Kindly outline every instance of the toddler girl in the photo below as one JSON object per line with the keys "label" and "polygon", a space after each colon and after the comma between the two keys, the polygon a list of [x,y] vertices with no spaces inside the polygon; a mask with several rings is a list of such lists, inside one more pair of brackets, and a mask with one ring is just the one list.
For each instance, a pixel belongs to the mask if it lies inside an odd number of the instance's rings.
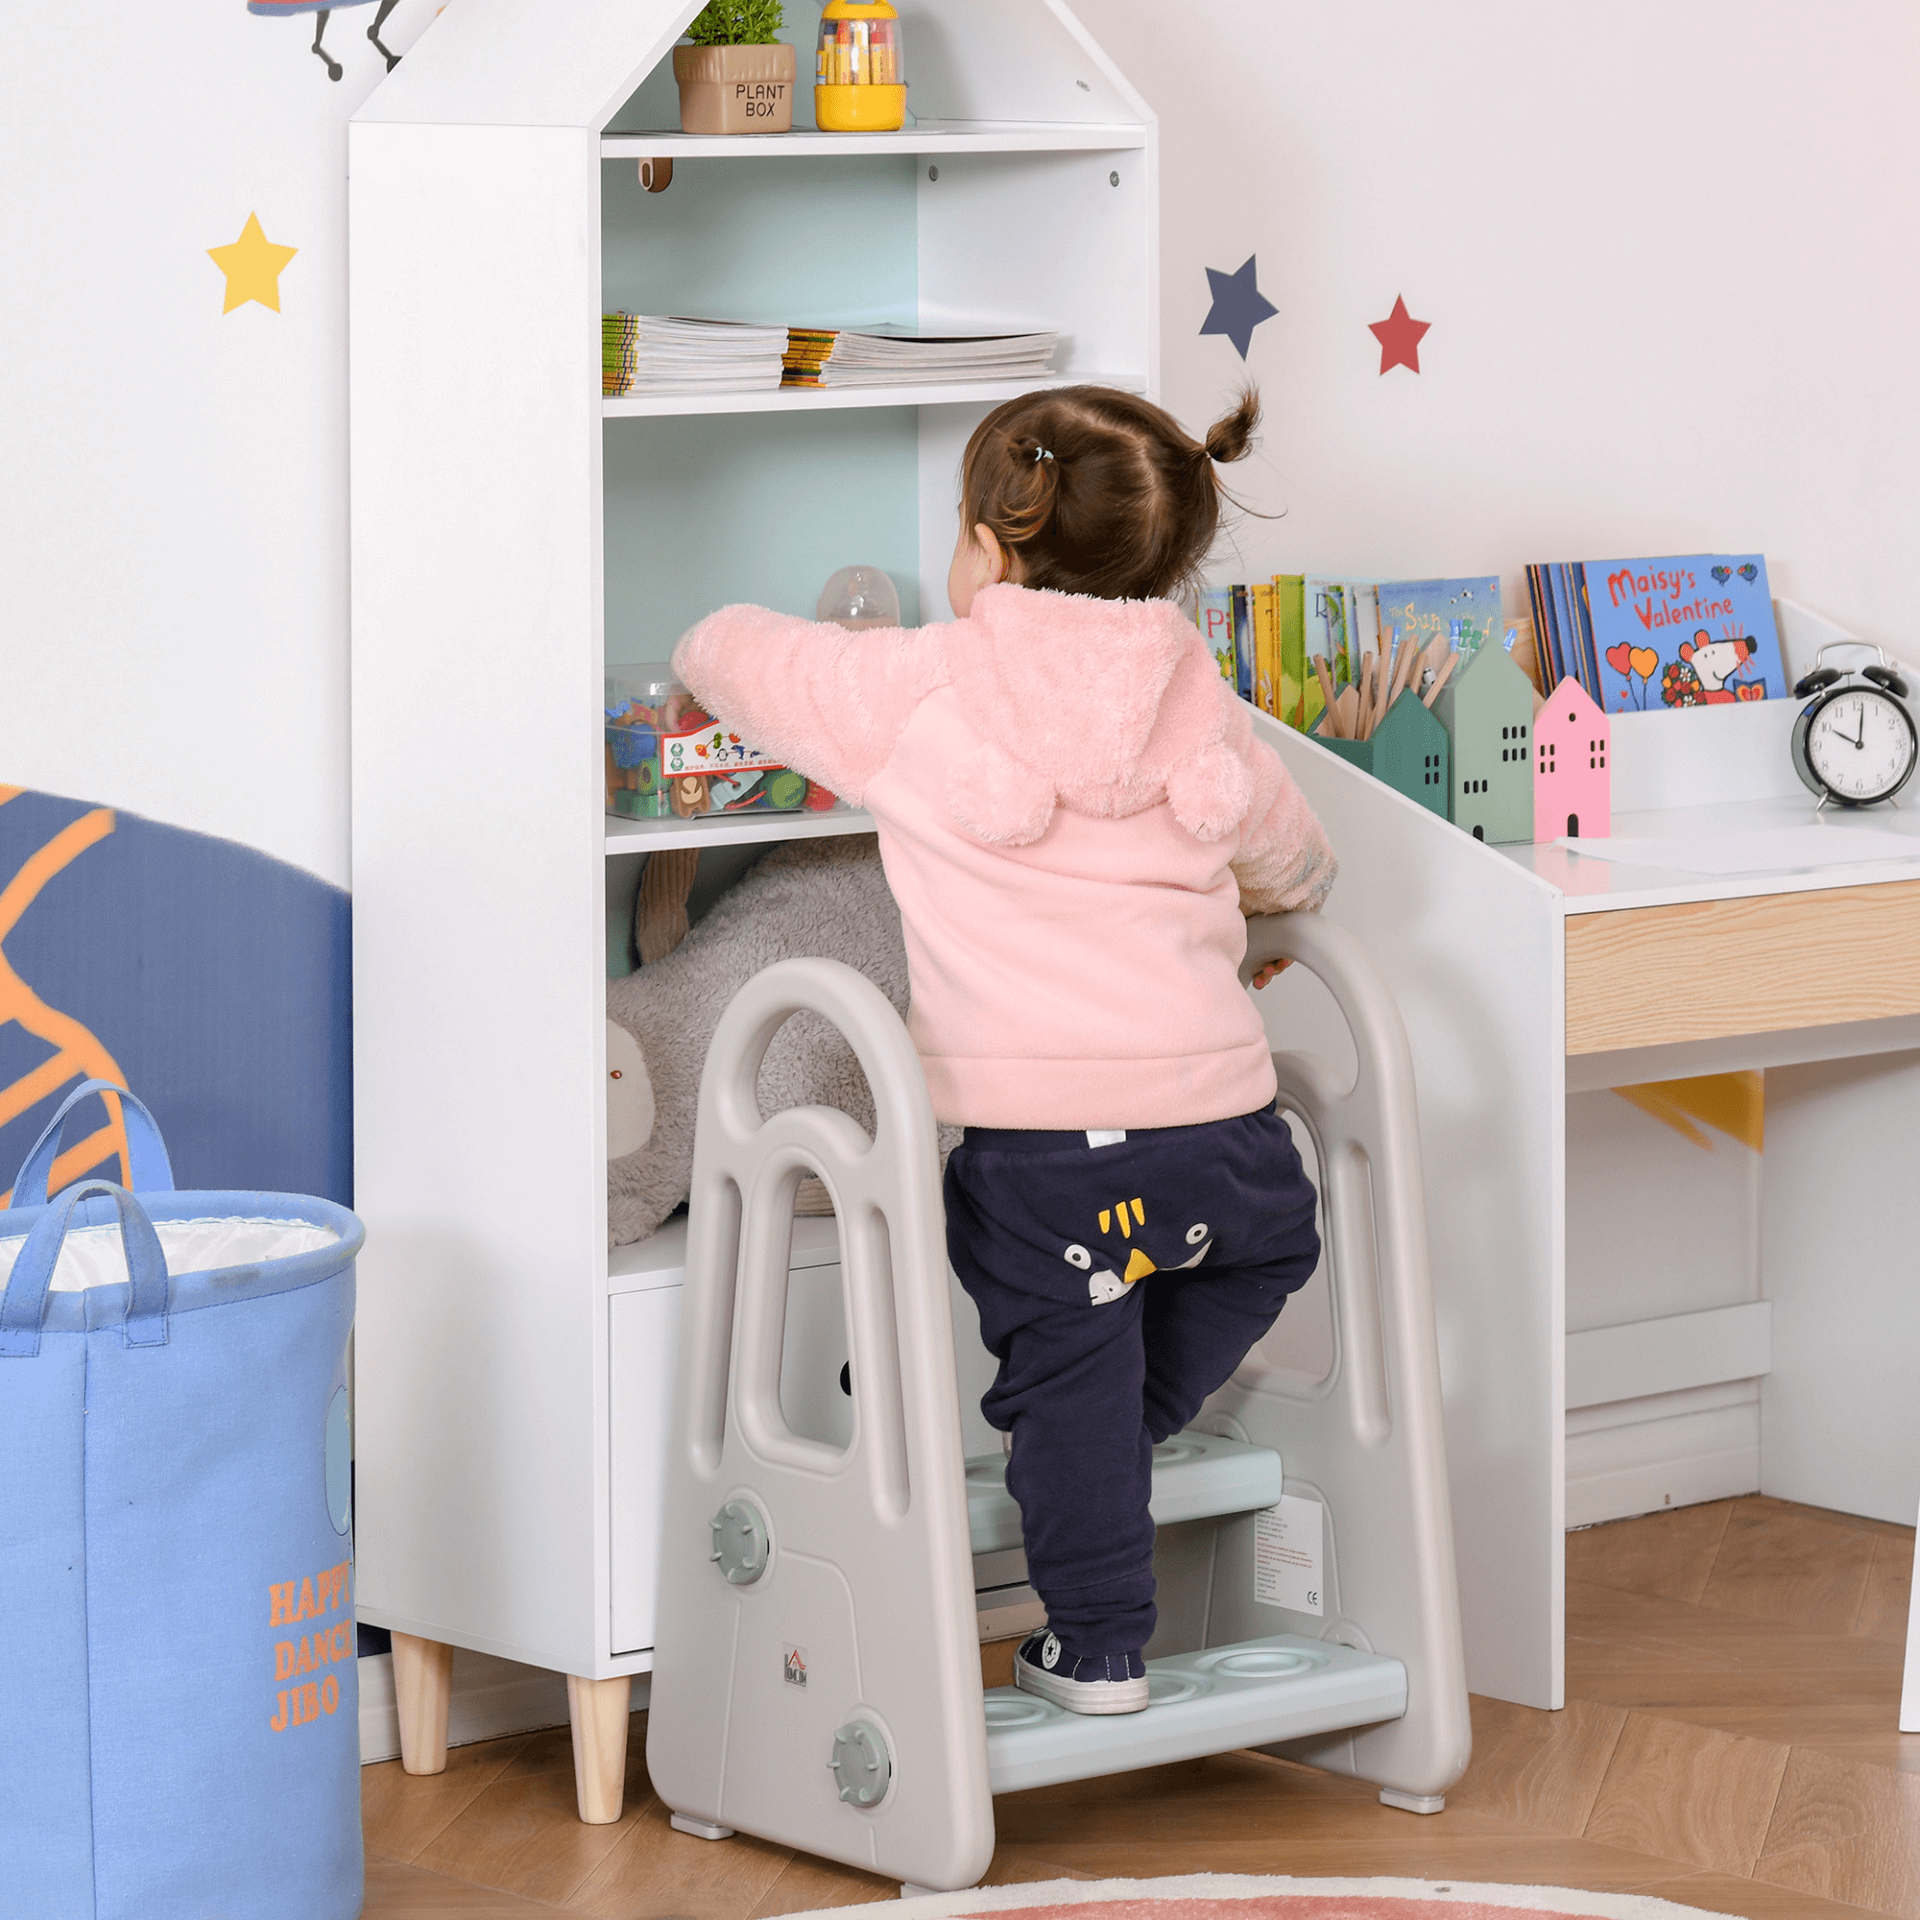
{"label": "toddler girl", "polygon": [[1259,408],[1251,392],[1198,443],[1159,407],[1120,391],[1082,386],[1022,396],[988,415],[965,448],[948,624],[854,633],[753,607],[723,608],[683,637],[673,664],[693,693],[758,746],[873,814],[910,961],[912,1031],[938,1118],[966,1128],[945,1175],[950,1256],[1000,1368],[982,1412],[1012,1440],[1007,1482],[1022,1511],[1028,1573],[1050,1622],[1016,1653],[1015,1683],[1078,1713],[1134,1712],[1148,1704],[1143,1652],[1154,1628],[1149,1457],[1229,1376],[1316,1266],[1315,1198],[1282,1119],[1263,1024],[1238,980],[1247,914],[1318,908],[1335,869],[1320,826],[1172,595],[1189,586],[1215,538],[1221,503],[1214,465],[1246,453]]}

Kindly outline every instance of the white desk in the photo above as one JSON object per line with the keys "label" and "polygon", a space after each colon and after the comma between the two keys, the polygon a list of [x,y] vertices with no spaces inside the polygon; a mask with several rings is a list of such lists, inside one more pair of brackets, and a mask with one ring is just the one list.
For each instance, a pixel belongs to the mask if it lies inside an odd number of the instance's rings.
{"label": "white desk", "polygon": [[[1786,761],[1787,706],[1617,718],[1614,835],[1664,840],[1741,830],[1782,833],[1799,864],[1720,874],[1586,857],[1556,845],[1488,849],[1297,734],[1262,721],[1326,825],[1343,862],[1329,915],[1361,936],[1396,988],[1417,1069],[1470,1685],[1496,1697],[1552,1708],[1563,1700],[1566,1365],[1566,1095],[1579,1091],[1761,1066],[1769,1071],[1759,1240],[1773,1351],[1761,1398],[1761,1491],[1906,1523],[1920,1500],[1920,1406],[1910,1356],[1920,1352],[1920,1289],[1907,1274],[1920,1238],[1920,1192],[1910,1143],[1920,1132],[1920,794],[1905,807],[1817,816]],[[1328,1007],[1314,982],[1288,983],[1267,1005],[1275,1045],[1328,1049]],[[1790,660],[1810,657],[1809,638],[1783,606]],[[1813,823],[1835,843],[1814,865],[1798,832]],[[1752,1343],[1755,1315],[1714,1333]],[[1912,840],[1913,859],[1888,857],[1887,834]],[[1648,1340],[1702,1331],[1642,1323]],[[1866,863],[1839,858],[1855,836]]]}

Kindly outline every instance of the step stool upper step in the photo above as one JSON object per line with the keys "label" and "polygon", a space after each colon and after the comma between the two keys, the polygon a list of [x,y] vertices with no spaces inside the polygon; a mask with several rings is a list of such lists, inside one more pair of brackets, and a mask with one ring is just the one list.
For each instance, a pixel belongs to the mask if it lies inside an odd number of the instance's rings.
{"label": "step stool upper step", "polygon": [[[1282,1463],[1278,1452],[1213,1435],[1188,1430],[1154,1448],[1151,1515],[1157,1526],[1274,1506],[1282,1495]],[[971,1544],[975,1554],[1018,1547],[1022,1540],[1018,1507],[1005,1487],[1006,1458],[1000,1453],[969,1458],[966,1469]]]}

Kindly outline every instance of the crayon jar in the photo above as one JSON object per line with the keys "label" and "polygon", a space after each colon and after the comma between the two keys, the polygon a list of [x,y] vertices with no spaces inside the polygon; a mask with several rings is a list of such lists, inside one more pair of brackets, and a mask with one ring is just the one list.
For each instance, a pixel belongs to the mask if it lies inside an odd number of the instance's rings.
{"label": "crayon jar", "polygon": [[891,0],[828,0],[821,17],[816,63],[815,112],[818,128],[828,131],[892,131],[905,125],[906,86],[900,21]]}

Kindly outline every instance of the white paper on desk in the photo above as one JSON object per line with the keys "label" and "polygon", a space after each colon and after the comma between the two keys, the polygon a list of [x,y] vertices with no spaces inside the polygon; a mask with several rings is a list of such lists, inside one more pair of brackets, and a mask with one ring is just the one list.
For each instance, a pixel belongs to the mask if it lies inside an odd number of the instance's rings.
{"label": "white paper on desk", "polygon": [[1844,827],[1837,824],[1788,828],[1768,828],[1749,831],[1604,838],[1562,837],[1557,844],[1579,855],[1628,864],[1720,876],[1770,871],[1818,869],[1846,865],[1920,860],[1920,836]]}

